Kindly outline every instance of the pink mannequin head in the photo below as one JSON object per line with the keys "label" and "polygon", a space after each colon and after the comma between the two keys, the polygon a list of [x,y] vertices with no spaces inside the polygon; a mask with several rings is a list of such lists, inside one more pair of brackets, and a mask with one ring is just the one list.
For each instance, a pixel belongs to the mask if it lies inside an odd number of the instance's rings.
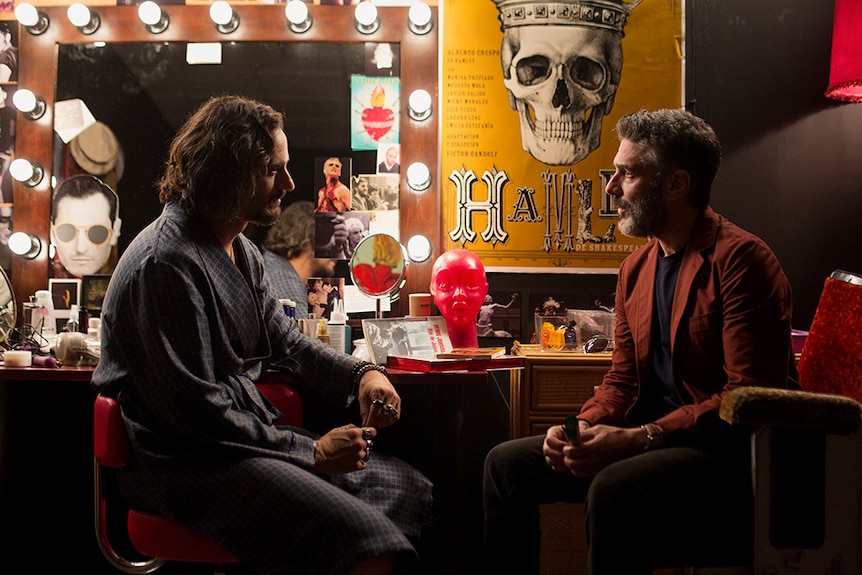
{"label": "pink mannequin head", "polygon": [[480,259],[470,251],[463,249],[454,249],[443,253],[437,259],[432,267],[430,289],[436,305],[442,315],[446,320],[448,333],[453,347],[478,347],[476,319],[488,290],[484,267]]}

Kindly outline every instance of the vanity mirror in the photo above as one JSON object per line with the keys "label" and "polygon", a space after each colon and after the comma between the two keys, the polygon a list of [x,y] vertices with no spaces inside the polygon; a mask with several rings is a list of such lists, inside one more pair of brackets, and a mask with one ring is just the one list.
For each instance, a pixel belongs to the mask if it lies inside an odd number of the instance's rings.
{"label": "vanity mirror", "polygon": [[[404,166],[419,161],[436,168],[438,164],[438,133],[436,116],[417,120],[407,115],[407,96],[420,88],[437,97],[438,27],[435,22],[431,33],[419,34],[409,29],[407,7],[379,7],[380,28],[369,34],[357,30],[352,7],[309,5],[312,26],[305,32],[292,31],[285,18],[284,6],[274,5],[238,5],[239,27],[231,33],[221,33],[209,18],[209,6],[164,5],[169,24],[162,33],[151,33],[131,6],[95,6],[101,25],[92,34],[84,34],[67,20],[64,7],[40,8],[50,22],[44,33],[32,34],[22,27],[19,42],[22,56],[19,84],[46,100],[47,112],[35,121],[19,116],[15,155],[41,164],[46,176],[34,188],[15,183],[16,229],[35,234],[47,247],[52,182],[65,176],[54,169],[56,101],[80,98],[98,111],[98,121],[111,120],[122,150],[122,177],[117,185],[123,223],[118,249],[122,249],[161,209],[152,186],[161,168],[168,141],[185,115],[213,92],[237,92],[261,99],[285,110],[291,155],[291,171],[297,181],[297,200],[313,193],[313,157],[334,153],[352,155],[349,125],[336,125],[350,120],[349,75],[362,72],[369,44],[388,43],[397,48],[401,84],[400,127],[401,161]],[[424,234],[437,252],[439,244],[439,211],[435,181],[430,193],[415,194],[401,175],[399,235]],[[30,260],[14,259],[12,267],[12,284],[17,297],[45,288],[49,274],[48,249]],[[216,43],[220,47],[223,63],[203,65],[191,70],[184,61],[189,44]],[[409,294],[428,284],[430,263],[416,264],[405,287]],[[121,66],[122,72],[104,76],[108,59]],[[150,74],[142,80],[128,76],[132,69]],[[202,77],[219,79],[220,85],[203,85]],[[158,112],[158,120],[146,119],[148,111]],[[70,79],[84,80],[76,87]]]}
{"label": "vanity mirror", "polygon": [[349,263],[351,277],[358,290],[364,294],[377,300],[377,317],[382,319],[381,299],[394,296],[406,283],[409,260],[405,248],[399,243],[397,239],[388,234],[378,233],[366,237],[358,243]]}

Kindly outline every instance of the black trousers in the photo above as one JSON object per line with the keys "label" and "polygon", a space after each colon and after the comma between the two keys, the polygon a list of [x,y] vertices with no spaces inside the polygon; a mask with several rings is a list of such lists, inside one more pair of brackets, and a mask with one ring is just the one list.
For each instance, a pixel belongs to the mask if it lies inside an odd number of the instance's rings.
{"label": "black trousers", "polygon": [[486,457],[484,474],[485,536],[485,562],[488,573],[538,574],[540,543],[539,504],[563,501],[585,503],[589,575],[649,575],[654,567],[741,565],[750,563],[753,544],[752,487],[750,453],[750,442],[739,436],[721,449],[677,447],[645,452],[612,464],[591,479],[576,478],[569,472],[555,473],[545,462],[542,452],[544,435],[506,441],[492,449]]}

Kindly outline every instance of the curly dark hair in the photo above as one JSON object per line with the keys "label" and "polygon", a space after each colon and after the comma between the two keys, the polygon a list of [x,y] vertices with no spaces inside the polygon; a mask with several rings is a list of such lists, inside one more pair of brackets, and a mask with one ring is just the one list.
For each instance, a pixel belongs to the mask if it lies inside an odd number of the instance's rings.
{"label": "curly dark hair", "polygon": [[298,201],[290,204],[283,208],[281,215],[274,225],[270,227],[261,246],[263,250],[272,252],[289,260],[294,258],[301,254],[308,246],[313,245],[315,228],[314,204],[309,201]]}
{"label": "curly dark hair", "polygon": [[254,196],[256,180],[265,173],[274,149],[274,134],[283,128],[283,115],[268,105],[250,98],[236,95],[219,95],[211,98],[190,115],[175,137],[170,147],[166,170],[158,184],[159,198],[162,203],[173,201],[179,203],[187,213],[216,214],[230,218],[240,216],[243,208]]}

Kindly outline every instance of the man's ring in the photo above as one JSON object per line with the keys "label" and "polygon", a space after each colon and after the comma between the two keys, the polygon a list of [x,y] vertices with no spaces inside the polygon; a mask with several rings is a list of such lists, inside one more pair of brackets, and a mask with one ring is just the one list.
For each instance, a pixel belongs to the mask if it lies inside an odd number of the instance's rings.
{"label": "man's ring", "polygon": [[391,404],[385,404],[381,399],[376,399],[372,401],[372,405],[377,405],[382,410],[383,414],[389,417],[398,417],[398,410]]}
{"label": "man's ring", "polygon": [[363,462],[368,462],[370,458],[373,445],[373,441],[370,439],[366,439],[365,457],[363,458]]}
{"label": "man's ring", "polygon": [[365,441],[370,444],[370,442],[372,438],[372,433],[371,428],[367,427],[363,427],[362,430],[363,435],[362,436]]}

